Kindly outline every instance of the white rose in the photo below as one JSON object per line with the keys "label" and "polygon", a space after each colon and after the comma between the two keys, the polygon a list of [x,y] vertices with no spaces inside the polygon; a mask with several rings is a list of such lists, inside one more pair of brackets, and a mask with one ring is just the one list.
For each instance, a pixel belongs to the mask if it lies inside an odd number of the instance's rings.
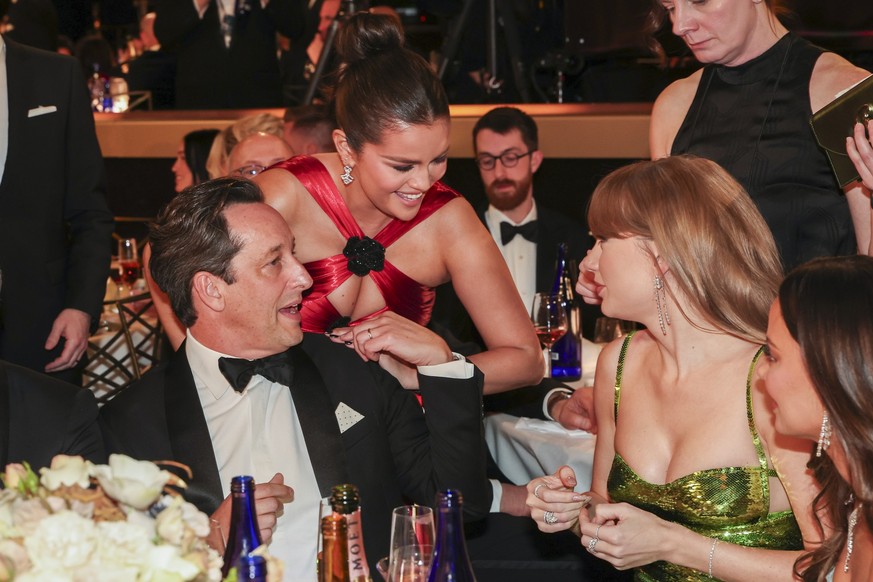
{"label": "white rose", "polygon": [[145,561],[153,546],[152,537],[154,530],[150,526],[138,521],[126,521],[102,522],[97,523],[97,529],[99,533],[95,557],[95,561],[102,566],[110,566],[116,568],[134,568],[138,571],[142,571],[146,565]]}
{"label": "white rose", "polygon": [[12,522],[17,529],[24,537],[32,534],[43,520],[52,514],[40,498],[28,498],[26,499],[20,499],[12,505]]}
{"label": "white rose", "polygon": [[210,534],[209,518],[192,504],[186,502],[178,496],[172,498],[168,496],[164,498],[167,505],[156,517],[156,528],[158,533],[162,538],[175,545],[180,546],[193,537],[204,538]]}
{"label": "white rose", "polygon": [[17,574],[30,569],[31,565],[30,560],[25,549],[21,544],[11,540],[0,541],[0,562],[2,562],[2,572],[0,572],[0,581],[11,580]]}
{"label": "white rose", "polygon": [[179,579],[187,581],[194,579],[202,572],[198,565],[187,560],[182,557],[177,547],[169,545],[153,546],[148,556],[146,566],[140,579],[147,580],[175,580]]}
{"label": "white rose", "polygon": [[24,542],[35,571],[48,570],[59,570],[69,572],[89,563],[94,556],[98,543],[98,533],[94,522],[83,518],[72,511],[65,510],[48,516],[38,524],[33,534],[26,538]]}
{"label": "white rose", "polygon": [[6,465],[6,469],[3,475],[3,480],[7,489],[17,489],[19,482],[27,475],[27,470],[22,463],[11,463]]}
{"label": "white rose", "polygon": [[85,461],[81,456],[56,455],[52,460],[50,468],[40,468],[40,483],[50,491],[53,491],[62,485],[69,486],[77,485],[83,488],[89,487],[92,470],[94,466],[90,461]]}
{"label": "white rose", "polygon": [[139,510],[145,510],[158,499],[165,485],[170,477],[169,473],[160,469],[153,463],[146,461],[138,461],[124,455],[114,454],[109,456],[109,465],[101,465],[94,467],[94,473],[107,495],[121,503]]}

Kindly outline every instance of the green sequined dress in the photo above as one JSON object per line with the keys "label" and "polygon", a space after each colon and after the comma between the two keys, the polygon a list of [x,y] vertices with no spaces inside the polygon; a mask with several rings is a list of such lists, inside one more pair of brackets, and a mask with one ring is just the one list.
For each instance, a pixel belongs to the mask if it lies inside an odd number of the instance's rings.
{"label": "green sequined dress", "polygon": [[[746,402],[749,427],[759,461],[759,466],[718,468],[697,471],[662,485],[648,482],[637,475],[617,452],[608,477],[608,491],[612,502],[626,502],[703,535],[726,542],[746,546],[785,550],[798,550],[803,548],[801,533],[791,510],[770,513],[769,478],[776,473],[770,468],[754,423],[751,395],[751,387],[754,367],[760,355],[760,350],[751,361],[746,388]],[[706,573],[660,560],[637,569],[634,573],[636,581],[667,581],[671,582],[711,580]],[[624,361],[633,333],[627,336],[621,349],[615,383],[615,415],[617,424]]]}

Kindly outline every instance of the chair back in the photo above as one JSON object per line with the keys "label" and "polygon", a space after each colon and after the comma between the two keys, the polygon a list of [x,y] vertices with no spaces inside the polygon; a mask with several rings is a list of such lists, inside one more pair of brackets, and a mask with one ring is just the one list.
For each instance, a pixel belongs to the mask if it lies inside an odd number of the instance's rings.
{"label": "chair back", "polygon": [[154,308],[151,293],[147,292],[104,302],[104,319],[98,333],[89,338],[88,347],[89,362],[83,371],[83,385],[93,391],[99,402],[105,402],[139,378],[150,368],[160,362],[162,354],[163,330]]}

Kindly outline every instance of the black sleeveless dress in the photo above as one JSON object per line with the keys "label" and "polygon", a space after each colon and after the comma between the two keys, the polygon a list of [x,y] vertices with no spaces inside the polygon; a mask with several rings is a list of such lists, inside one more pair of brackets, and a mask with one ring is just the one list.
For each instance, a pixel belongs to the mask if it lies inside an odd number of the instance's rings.
{"label": "black sleeveless dress", "polygon": [[825,154],[818,146],[810,127],[809,83],[815,63],[823,50],[789,32],[764,54],[739,66],[706,65],[697,92],[687,115],[674,140],[671,154],[691,153],[717,162],[733,175],[749,192],[773,233],[786,270],[815,257],[854,254],[856,250],[855,236],[847,201],[833,175]]}

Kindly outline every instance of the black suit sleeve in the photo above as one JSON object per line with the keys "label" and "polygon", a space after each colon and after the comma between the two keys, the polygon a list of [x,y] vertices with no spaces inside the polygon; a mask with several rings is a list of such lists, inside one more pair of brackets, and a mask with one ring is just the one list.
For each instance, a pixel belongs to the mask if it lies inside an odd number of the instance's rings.
{"label": "black suit sleeve", "polygon": [[[192,0],[156,0],[153,5],[156,16],[154,24],[154,32],[162,47],[169,51],[175,51],[182,42],[187,34],[203,22],[199,16]],[[214,6],[210,5],[206,10],[217,10]],[[209,16],[205,13],[204,19]]]}
{"label": "black suit sleeve", "polygon": [[103,159],[97,138],[87,90],[80,67],[75,60],[65,60],[70,63],[69,70],[70,79],[68,100],[70,104],[65,143],[67,176],[67,190],[64,202],[64,216],[68,229],[70,242],[66,276],[66,290],[65,307],[78,309],[91,315],[94,325],[101,310],[111,253],[110,243],[114,225],[113,216],[106,203],[106,191]]}
{"label": "black suit sleeve", "polygon": [[78,389],[68,418],[62,452],[68,455],[79,455],[96,463],[103,463],[107,459],[103,441],[98,422],[98,408],[93,394],[88,389]]}
{"label": "black suit sleeve", "polygon": [[421,408],[409,392],[395,386],[387,403],[388,409],[384,417],[390,421],[387,427],[389,443],[403,494],[419,503],[432,505],[437,491],[449,488],[459,489],[463,493],[465,517],[469,520],[482,518],[490,509],[492,490],[486,476],[486,448],[481,409],[483,375],[477,369],[474,377],[468,380],[456,380],[419,375],[424,412],[423,424]]}

